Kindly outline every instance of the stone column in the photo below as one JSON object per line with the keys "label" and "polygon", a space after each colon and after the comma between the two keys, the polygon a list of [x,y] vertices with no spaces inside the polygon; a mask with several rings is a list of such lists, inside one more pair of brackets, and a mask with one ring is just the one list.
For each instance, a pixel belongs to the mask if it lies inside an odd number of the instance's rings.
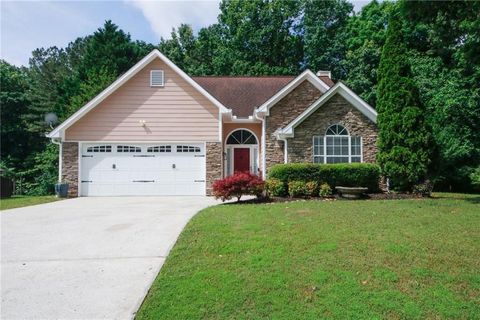
{"label": "stone column", "polygon": [[78,197],[78,151],[78,142],[62,142],[62,171],[61,176],[63,182],[67,182],[69,184],[68,195],[70,197]]}

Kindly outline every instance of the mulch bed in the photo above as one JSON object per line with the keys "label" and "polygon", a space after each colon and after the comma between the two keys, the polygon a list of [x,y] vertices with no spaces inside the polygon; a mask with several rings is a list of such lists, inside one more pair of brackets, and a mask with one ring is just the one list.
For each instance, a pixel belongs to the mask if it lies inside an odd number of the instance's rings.
{"label": "mulch bed", "polygon": [[[338,194],[336,194],[330,197],[320,198],[322,197],[306,198],[277,197],[263,198],[254,198],[243,200],[241,198],[240,202],[234,202],[236,201],[225,203],[227,205],[242,203],[240,204],[255,204],[276,203],[280,203],[302,201],[334,201],[338,200],[343,201],[351,201],[356,199],[348,199],[340,197]],[[372,194],[367,194],[360,199],[355,200],[387,200],[410,199],[419,199],[426,198],[418,194],[408,193],[376,193]]]}

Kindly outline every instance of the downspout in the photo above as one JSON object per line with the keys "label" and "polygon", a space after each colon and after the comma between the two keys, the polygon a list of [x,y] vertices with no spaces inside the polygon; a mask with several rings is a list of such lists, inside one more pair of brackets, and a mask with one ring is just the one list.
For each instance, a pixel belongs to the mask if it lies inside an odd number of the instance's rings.
{"label": "downspout", "polygon": [[284,162],[285,164],[288,163],[288,142],[286,138],[285,137],[281,137],[281,135],[277,134],[277,139],[284,142]]}
{"label": "downspout", "polygon": [[61,183],[62,181],[62,160],[63,146],[61,142],[54,138],[51,138],[51,142],[59,146],[59,164],[58,179],[58,183]]}

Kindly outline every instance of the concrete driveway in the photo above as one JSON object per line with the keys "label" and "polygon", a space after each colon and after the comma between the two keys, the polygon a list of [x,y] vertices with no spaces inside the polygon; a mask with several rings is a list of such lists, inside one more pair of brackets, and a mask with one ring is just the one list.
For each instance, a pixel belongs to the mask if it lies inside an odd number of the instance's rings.
{"label": "concrete driveway", "polygon": [[113,197],[109,198],[79,198],[1,212],[1,319],[97,319],[101,318],[116,319],[129,319],[133,317],[181,231],[192,216],[201,209],[217,203],[212,197]]}

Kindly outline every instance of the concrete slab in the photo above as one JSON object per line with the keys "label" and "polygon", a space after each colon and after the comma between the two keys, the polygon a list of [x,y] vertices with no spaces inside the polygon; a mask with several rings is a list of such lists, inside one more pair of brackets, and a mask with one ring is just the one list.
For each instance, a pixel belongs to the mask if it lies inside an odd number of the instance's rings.
{"label": "concrete slab", "polygon": [[102,198],[79,198],[1,212],[1,305],[0,314],[2,319],[131,319],[134,315],[181,231],[192,216],[200,210],[218,202],[208,197],[106,197]]}

